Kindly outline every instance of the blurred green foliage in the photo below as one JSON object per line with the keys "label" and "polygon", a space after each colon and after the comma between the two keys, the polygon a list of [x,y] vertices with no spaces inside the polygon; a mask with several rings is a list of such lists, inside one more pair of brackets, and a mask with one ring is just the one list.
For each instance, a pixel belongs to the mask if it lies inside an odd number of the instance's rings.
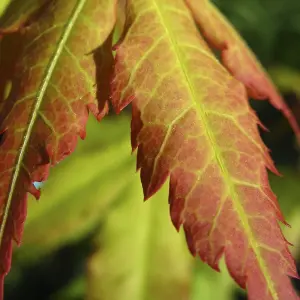
{"label": "blurred green foliage", "polygon": [[300,69],[300,5],[299,0],[245,0],[241,1],[237,0],[215,0],[215,2],[235,26],[247,41],[250,46],[265,66],[268,67],[278,63],[295,68]]}
{"label": "blurred green foliage", "polygon": [[10,2],[10,0],[2,0],[0,3],[0,17],[2,14],[3,13]]}
{"label": "blurred green foliage", "polygon": [[[29,198],[29,213],[25,229],[23,243],[21,249],[15,249],[12,270],[6,281],[6,299],[97,300],[158,300],[162,299],[183,300],[225,300],[244,299],[244,295],[229,276],[222,261],[220,274],[212,270],[197,259],[193,260],[187,250],[183,235],[175,232],[168,215],[167,186],[149,201],[143,203],[139,175],[135,173],[135,156],[130,156],[129,131],[129,117],[126,113],[118,117],[110,116],[99,124],[93,119],[89,120],[86,141],[80,141],[75,153],[52,170],[49,180],[42,186],[42,196],[39,202]],[[215,2],[242,34],[267,69],[286,97],[291,93],[300,95],[300,0],[216,0]],[[297,161],[299,154],[290,133],[286,131],[281,114],[273,111],[268,104],[260,102],[255,106],[264,123],[271,129],[271,133],[262,135],[273,152],[276,161],[282,165],[278,168],[284,175],[283,179],[271,175],[270,180],[288,222],[292,224],[292,228],[284,228],[287,239],[296,245],[291,249],[297,258],[300,253],[300,174]],[[300,107],[300,100],[295,96],[294,107]],[[6,0],[0,0],[0,13],[4,8]]]}

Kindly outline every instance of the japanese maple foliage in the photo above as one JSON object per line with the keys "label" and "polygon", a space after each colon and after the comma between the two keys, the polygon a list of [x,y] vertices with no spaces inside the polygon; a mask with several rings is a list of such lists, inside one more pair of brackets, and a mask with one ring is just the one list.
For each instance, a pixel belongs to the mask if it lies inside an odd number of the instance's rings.
{"label": "japanese maple foliage", "polygon": [[258,119],[248,104],[245,87],[235,79],[221,66],[197,31],[192,18],[182,0],[129,0],[127,10],[127,31],[122,42],[117,47],[112,99],[115,108],[118,112],[131,101],[133,109],[132,130],[132,148],[138,147],[137,166],[141,171],[141,178],[146,199],[156,192],[170,175],[170,194],[169,198],[172,221],[177,229],[183,224],[190,250],[194,255],[199,254],[201,258],[217,270],[220,257],[224,254],[227,265],[232,276],[243,287],[247,287],[250,299],[297,299],[287,275],[297,276],[294,263],[280,230],[277,220],[284,222],[275,198],[269,187],[266,167],[277,172],[267,151],[260,138],[257,127]]}
{"label": "japanese maple foliage", "polygon": [[[268,182],[267,169],[278,174],[268,150],[261,140],[258,129],[259,120],[249,105],[247,95],[260,99],[269,98],[272,104],[286,115],[298,136],[300,131],[296,121],[258,62],[242,40],[214,6],[207,1],[177,0],[127,0],[125,26],[123,36],[115,47],[116,53],[113,77],[109,72],[112,66],[111,33],[116,22],[117,0],[47,0],[47,5],[36,11],[29,10],[27,19],[1,31],[6,34],[14,28],[20,31],[22,50],[12,77],[12,89],[9,96],[0,101],[0,133],[6,129],[0,150],[0,207],[2,212],[0,231],[0,276],[1,286],[11,264],[12,238],[20,244],[26,213],[26,193],[30,192],[39,198],[39,191],[33,187],[33,181],[42,181],[47,178],[50,165],[54,165],[75,149],[78,136],[84,139],[86,121],[90,110],[99,120],[107,113],[109,97],[117,113],[132,103],[132,147],[137,150],[137,166],[140,170],[145,199],[151,197],[170,176],[169,201],[172,221],[177,230],[183,225],[190,251],[217,270],[220,258],[224,255],[229,272],[239,285],[248,290],[249,299],[274,300],[298,299],[288,276],[298,277],[295,264],[277,221],[285,222]],[[206,42],[222,51],[223,68]],[[106,92],[111,79],[111,96]],[[192,16],[202,29],[200,33]]]}
{"label": "japanese maple foliage", "polygon": [[2,101],[0,114],[1,128],[8,128],[0,150],[0,207],[2,212],[0,231],[0,278],[2,287],[4,275],[8,272],[11,263],[12,239],[20,244],[26,213],[26,195],[28,191],[39,197],[39,192],[33,185],[33,181],[42,181],[47,178],[50,165],[54,165],[74,150],[78,137],[85,138],[85,126],[88,116],[88,110],[92,111],[99,119],[107,112],[107,103],[97,91],[96,81],[97,73],[101,71],[103,76],[109,77],[107,63],[112,61],[108,58],[103,65],[96,64],[98,52],[103,50],[97,48],[102,45],[109,35],[114,25],[116,16],[116,1],[96,0],[66,1],[51,1],[41,15],[27,27],[22,29],[22,38],[23,48],[21,58],[17,66],[10,96]]}
{"label": "japanese maple foliage", "polygon": [[300,142],[300,128],[295,118],[273,84],[268,77],[260,63],[256,59],[254,55],[236,31],[213,3],[208,0],[185,0],[194,16],[197,23],[200,27],[202,33],[212,47],[221,51],[222,62],[229,72],[244,84],[247,89],[249,96],[259,100],[269,99],[270,103],[276,108],[282,111],[288,120]]}

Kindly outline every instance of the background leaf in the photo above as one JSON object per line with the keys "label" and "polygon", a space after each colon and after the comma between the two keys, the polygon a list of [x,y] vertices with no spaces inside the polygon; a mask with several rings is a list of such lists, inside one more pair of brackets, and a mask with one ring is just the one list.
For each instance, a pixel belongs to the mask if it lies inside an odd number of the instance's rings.
{"label": "background leaf", "polygon": [[296,69],[294,69],[290,67],[284,66],[273,66],[269,71],[274,81],[282,91],[286,93],[291,92],[295,92],[298,96],[300,100],[300,72]]}
{"label": "background leaf", "polygon": [[9,4],[10,4],[11,0],[3,0],[2,2],[1,0],[0,7],[0,18]]}
{"label": "background leaf", "polygon": [[154,299],[161,300],[170,299],[179,300],[188,299],[191,274],[192,258],[186,247],[183,235],[178,235],[168,217],[168,205],[165,200],[167,196],[167,187],[162,190],[150,201],[142,202],[142,191],[137,174],[132,176],[132,182],[122,194],[119,203],[106,216],[103,226],[100,231],[97,243],[98,249],[89,260],[88,269],[87,300],[115,300],[119,299],[148,300]]}
{"label": "background leaf", "polygon": [[[130,149],[128,141],[129,133],[127,127],[130,120],[124,116],[118,119],[107,119],[99,124],[94,119],[90,118],[87,129],[90,134],[83,143],[81,140],[74,154],[58,165],[51,173],[50,179],[42,187],[42,197],[38,203],[31,196],[29,200],[29,209],[21,251],[15,253],[18,259],[27,263],[31,260],[35,260],[56,249],[65,245],[76,242],[97,228],[119,195],[128,183],[130,173],[134,164],[134,158],[130,156]],[[110,131],[109,135],[104,133]],[[113,177],[108,174],[115,174]]]}
{"label": "background leaf", "polygon": [[197,300],[201,299],[208,300],[220,299],[225,300],[232,300],[236,286],[232,280],[227,270],[225,263],[223,259],[220,263],[220,267],[221,273],[219,274],[214,271],[207,265],[197,259],[194,263],[193,284],[190,300]]}

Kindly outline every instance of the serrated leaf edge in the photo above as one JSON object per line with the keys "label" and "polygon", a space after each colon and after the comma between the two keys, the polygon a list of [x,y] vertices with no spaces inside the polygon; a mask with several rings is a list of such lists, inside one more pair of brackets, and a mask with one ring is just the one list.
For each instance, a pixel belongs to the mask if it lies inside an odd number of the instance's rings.
{"label": "serrated leaf edge", "polygon": [[66,24],[59,41],[56,49],[44,73],[44,76],[41,84],[36,94],[36,102],[25,134],[24,139],[20,147],[20,149],[10,186],[4,212],[3,219],[0,226],[0,246],[1,248],[4,233],[14,192],[15,192],[15,188],[22,166],[24,167],[22,162],[28,145],[35,122],[39,113],[40,108],[46,91],[54,70],[60,57],[60,55],[72,30],[74,24],[77,20],[87,0],[78,0]]}
{"label": "serrated leaf edge", "polygon": [[[181,54],[176,43],[172,34],[169,30],[165,20],[162,15],[161,10],[157,1],[153,0],[154,5],[161,20],[161,24],[165,27],[165,30],[168,36],[176,55],[178,63],[180,66],[189,88],[191,97],[195,105],[195,109],[203,122],[206,133],[215,154],[216,160],[223,174],[224,181],[225,181],[230,193],[233,205],[235,207],[238,217],[247,236],[256,258],[259,266],[267,283],[267,286],[273,298],[277,300],[278,296],[271,278],[268,271],[265,263],[261,257],[260,251],[258,250],[258,246],[250,227],[244,210],[240,202],[229,174],[221,155],[214,137],[214,135],[209,128],[206,119],[205,114],[199,105],[197,106],[196,96],[193,88],[193,84],[190,82],[188,73],[181,59]],[[226,201],[223,199],[221,203],[215,218],[217,218],[222,208],[222,204]],[[158,157],[163,150],[165,142],[163,142],[162,147],[157,157]],[[168,136],[168,132],[165,137],[165,141]],[[154,174],[155,166],[154,164],[154,169],[152,174]],[[216,222],[214,220],[214,225]]]}

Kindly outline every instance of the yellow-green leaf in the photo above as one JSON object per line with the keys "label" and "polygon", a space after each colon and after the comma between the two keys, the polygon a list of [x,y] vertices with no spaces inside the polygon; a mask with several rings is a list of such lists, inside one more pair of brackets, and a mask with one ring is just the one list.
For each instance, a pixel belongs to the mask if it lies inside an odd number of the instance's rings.
{"label": "yellow-green leaf", "polygon": [[133,167],[133,157],[130,157],[130,148],[128,140],[129,133],[127,127],[129,120],[125,116],[117,119],[106,119],[99,124],[94,119],[90,119],[87,129],[88,133],[86,140],[80,142],[73,155],[61,163],[52,171],[48,181],[43,185],[41,199],[37,203],[31,195],[28,202],[29,207],[22,245],[17,252],[18,262],[24,261],[28,264],[30,260],[35,260],[69,243],[79,240],[96,228],[109,211],[110,207],[125,187]]}
{"label": "yellow-green leaf", "polygon": [[138,175],[131,175],[132,182],[128,188],[120,197],[118,205],[108,213],[97,240],[98,249],[89,260],[88,269],[87,300],[118,300],[122,299],[139,300],[164,300],[168,299],[177,300],[188,299],[192,273],[192,258],[186,248],[183,236],[177,233],[168,217],[168,205],[165,199],[167,195],[166,187],[156,195],[153,200],[143,204]]}

